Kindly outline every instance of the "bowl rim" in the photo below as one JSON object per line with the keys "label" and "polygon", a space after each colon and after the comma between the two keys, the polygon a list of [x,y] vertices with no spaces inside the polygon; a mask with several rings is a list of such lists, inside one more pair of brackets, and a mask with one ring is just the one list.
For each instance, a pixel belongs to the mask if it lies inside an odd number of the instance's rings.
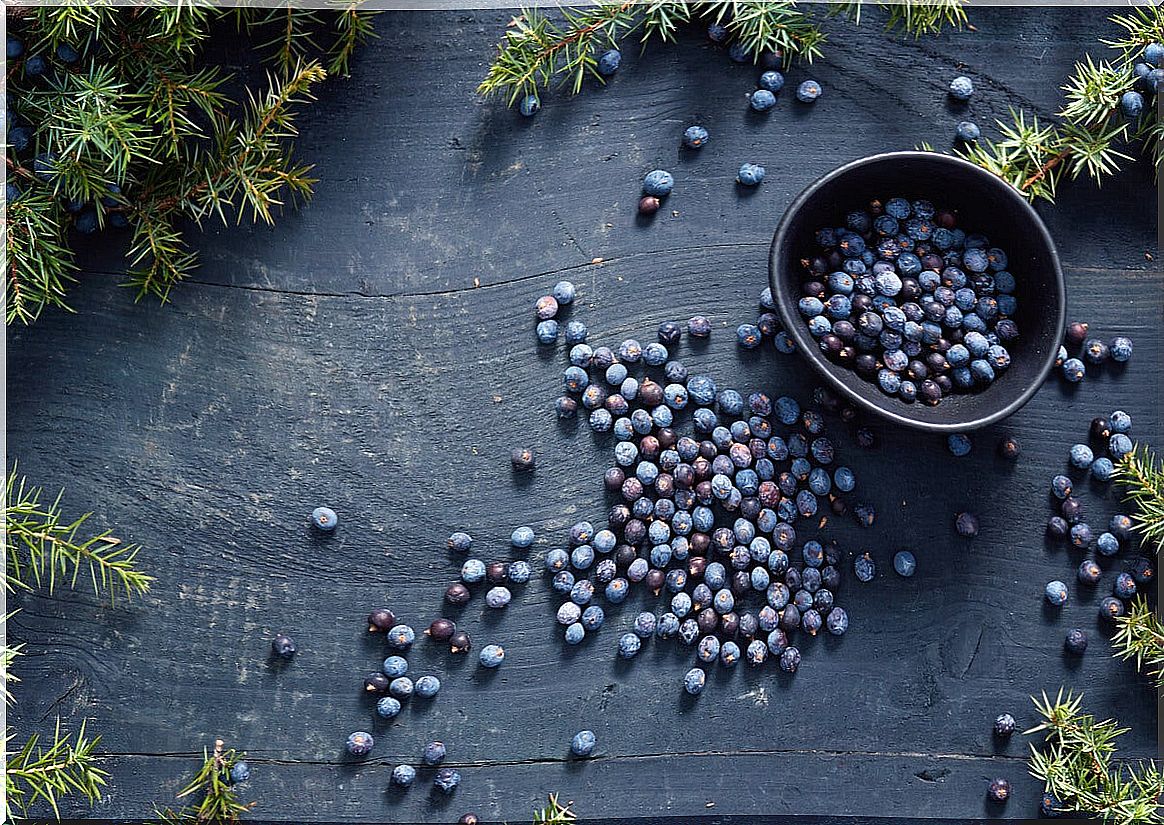
{"label": "bowl rim", "polygon": [[971,420],[949,423],[920,421],[870,401],[832,373],[825,365],[831,365],[819,351],[806,326],[791,308],[791,301],[777,276],[777,250],[784,244],[792,218],[827,184],[855,170],[872,164],[898,160],[923,159],[962,168],[1016,203],[1027,216],[1049,251],[1051,268],[1056,286],[1056,341],[1063,341],[1066,327],[1066,284],[1056,245],[1047,227],[1030,202],[1008,183],[997,176],[962,158],[924,150],[901,150],[869,155],[844,163],[810,183],[786,208],[777,226],[769,249],[768,282],[784,326],[794,339],[798,350],[827,384],[857,406],[892,422],[917,430],[940,433],[952,433],[978,429],[1005,419],[1023,407],[1045,383],[1057,357],[1057,347],[1050,348],[1038,373],[1020,394],[998,410]]}

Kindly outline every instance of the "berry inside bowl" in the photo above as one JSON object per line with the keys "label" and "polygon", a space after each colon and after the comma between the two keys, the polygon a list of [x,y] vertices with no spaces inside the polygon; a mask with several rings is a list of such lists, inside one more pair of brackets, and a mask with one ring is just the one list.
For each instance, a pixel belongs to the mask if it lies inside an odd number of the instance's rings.
{"label": "berry inside bowl", "polygon": [[[1027,201],[1005,181],[962,159],[930,152],[908,151],[875,155],[846,164],[817,180],[796,198],[779,222],[770,251],[769,274],[771,289],[786,331],[828,386],[859,406],[901,425],[933,432],[955,432],[983,427],[1013,414],[1032,397],[1052,369],[1065,329],[1066,306],[1065,283],[1055,247],[1047,228]],[[826,284],[825,295],[835,294],[827,285],[835,260],[821,272],[810,272],[809,261],[823,255],[816,233],[826,227],[845,227],[848,212],[867,209],[874,199],[886,204],[891,199],[922,200],[955,213],[957,229],[989,236],[989,246],[1006,251],[1006,269],[1014,276],[1012,321],[1017,325],[1018,337],[1004,343],[1011,362],[987,384],[945,393],[937,404],[909,401],[882,390],[876,372],[864,376],[853,368],[852,355],[864,351],[854,346],[846,352],[847,364],[835,352],[827,355],[800,307],[806,282],[817,281]],[[880,343],[864,352],[876,356],[878,371],[884,366],[884,348]],[[870,249],[877,244],[876,230],[870,230]],[[907,299],[899,294],[891,300],[899,306]],[[922,359],[931,351],[928,346],[917,358]],[[950,332],[942,320],[943,338]],[[967,334],[959,327],[954,337]],[[848,320],[857,322],[856,311]]]}

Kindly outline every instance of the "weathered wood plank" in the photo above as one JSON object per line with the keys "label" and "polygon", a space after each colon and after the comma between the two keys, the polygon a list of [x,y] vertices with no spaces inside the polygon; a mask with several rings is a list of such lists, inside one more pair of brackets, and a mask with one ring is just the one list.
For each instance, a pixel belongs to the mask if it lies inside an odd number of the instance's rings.
{"label": "weathered wood plank", "polygon": [[[687,653],[654,642],[629,666],[613,661],[614,639],[645,602],[631,598],[590,644],[563,650],[547,582],[532,581],[502,616],[486,616],[478,599],[457,616],[477,642],[502,641],[510,657],[492,677],[421,642],[411,658],[418,672],[439,672],[446,685],[431,707],[411,706],[393,725],[374,721],[359,681],[386,653],[361,627],[368,608],[387,602],[420,627],[441,611],[440,596],[459,564],[443,548],[451,529],[469,529],[486,558],[509,558],[508,533],[523,522],[539,531],[532,559],[563,542],[570,522],[604,514],[600,481],[610,443],[552,417],[563,358],[535,345],[529,307],[565,271],[582,292],[573,312],[600,342],[650,338],[659,321],[707,313],[717,326],[707,346],[680,348],[683,362],[726,383],[808,398],[814,382],[796,358],[737,351],[731,330],[754,315],[770,231],[783,207],[809,180],[847,157],[941,138],[953,129],[942,91],[958,57],[986,75],[972,109],[981,122],[1015,102],[1053,111],[1059,81],[1101,27],[1102,11],[976,10],[977,32],[916,44],[836,27],[829,59],[819,67],[827,96],[808,114],[784,99],[765,125],[743,116],[751,74],[693,40],[629,63],[613,85],[569,104],[554,100],[529,123],[471,95],[504,15],[387,16],[351,83],[336,85],[302,129],[323,181],[316,204],[274,228],[215,231],[201,241],[206,265],[166,308],[134,303],[108,276],[87,276],[76,294],[79,316],[50,313],[32,329],[8,331],[8,451],[39,484],[68,486],[66,505],[146,546],[143,558],[160,581],[145,603],[109,610],[85,595],[21,598],[11,634],[30,643],[13,720],[21,733],[89,716],[113,759],[114,789],[98,816],[143,816],[175,791],[193,753],[218,736],[254,754],[261,815],[270,819],[445,821],[468,809],[517,822],[549,791],[559,790],[591,817],[759,815],[985,817],[984,786],[998,772],[1016,785],[1008,816],[1032,815],[1036,789],[1025,773],[1021,736],[996,754],[989,723],[1002,709],[1030,722],[1029,694],[1063,684],[1085,690],[1090,705],[1133,726],[1123,746],[1130,757],[1156,752],[1153,689],[1107,655],[1092,596],[1077,589],[1060,617],[1046,614],[1039,594],[1049,578],[1070,579],[1078,555],[1044,545],[1046,483],[1093,416],[1118,405],[1133,414],[1137,436],[1161,444],[1160,272],[1143,255],[1154,251],[1156,211],[1148,169],[1136,168],[1099,192],[1078,185],[1046,213],[1068,268],[1072,313],[1107,335],[1130,333],[1138,349],[1127,370],[1098,372],[1072,391],[1053,381],[1010,421],[977,435],[972,457],[954,460],[939,439],[881,429],[882,447],[863,453],[837,422],[839,453],[881,515],[872,533],[835,519],[827,528],[850,553],[869,547],[881,566],[875,586],[844,582],[839,596],[854,620],[848,637],[814,640],[795,679],[741,670],[716,676],[698,703],[679,696]],[[443,738],[466,783],[446,808],[417,788],[401,800],[385,794],[386,769],[345,767],[340,749],[348,731],[369,726],[380,736],[376,761],[413,760],[424,740]],[[668,212],[646,227],[630,215],[638,176],[656,161],[684,171]],[[771,175],[755,197],[740,200],[729,182],[739,162],[762,154]],[[562,762],[570,735],[583,726],[598,731],[603,757],[581,767]],[[677,157],[678,128],[697,116],[712,128],[714,142],[696,158]],[[290,668],[275,672],[266,660],[269,635],[280,628],[294,633],[303,651]],[[327,501],[344,519],[334,539],[320,543],[304,527],[306,512]],[[539,470],[528,485],[514,484],[507,454],[519,442],[539,448]],[[1077,663],[1060,654],[1062,635],[1073,624],[1092,630],[1092,649]],[[977,508],[983,534],[970,544],[952,535],[953,512]],[[1012,467],[992,456],[1001,433],[1018,433],[1026,454]],[[904,546],[919,555],[919,574],[906,581],[891,573],[891,553]],[[1086,501],[1096,526],[1119,506],[1098,488]]]}

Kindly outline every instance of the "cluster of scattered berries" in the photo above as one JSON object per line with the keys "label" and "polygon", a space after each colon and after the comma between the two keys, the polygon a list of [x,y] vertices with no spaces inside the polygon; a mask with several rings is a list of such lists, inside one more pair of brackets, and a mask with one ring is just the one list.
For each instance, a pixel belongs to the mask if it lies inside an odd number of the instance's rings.
{"label": "cluster of scattered berries", "polygon": [[1142,61],[1134,64],[1133,69],[1135,80],[1135,88],[1124,93],[1121,97],[1120,104],[1122,112],[1128,119],[1138,118],[1143,113],[1147,99],[1153,98],[1164,84],[1164,44],[1154,42],[1147,45],[1142,55]]}
{"label": "cluster of scattered berries", "polygon": [[[1106,342],[1102,339],[1090,335],[1090,326],[1085,322],[1071,322],[1066,330],[1065,344],[1060,346],[1055,363],[1061,370],[1064,379],[1070,383],[1080,383],[1086,375],[1085,362],[1098,366],[1110,362],[1122,364],[1130,360],[1133,352],[1133,343],[1127,336],[1117,336]],[[1068,347],[1077,351],[1078,355],[1074,357]]]}
{"label": "cluster of scattered berries", "polygon": [[804,260],[803,295],[797,306],[823,353],[878,384],[882,391],[903,401],[936,405],[949,394],[981,390],[1010,366],[1011,356],[1006,346],[1017,339],[1015,278],[1007,269],[1007,255],[982,234],[968,234],[958,227],[954,210],[936,208],[928,201],[895,197],[846,214],[843,227],[822,227],[814,237],[820,253]]}
{"label": "cluster of scattered berries", "polygon": [[[69,43],[60,43],[51,54],[27,54],[24,42],[18,38],[9,36],[6,42],[6,51],[9,73],[20,72],[27,81],[51,83],[55,74],[73,71],[81,64],[82,54]],[[74,229],[83,234],[92,234],[103,228],[125,229],[129,224],[123,208],[124,201],[120,187],[113,183],[106,187],[106,194],[93,200],[80,200],[61,196],[67,212],[71,215]],[[13,109],[10,95],[5,120],[8,146],[18,158],[35,150],[35,126],[26,120],[23,113]],[[32,158],[31,168],[36,177],[44,181],[52,181],[57,175],[57,155],[46,150]],[[18,176],[9,176],[6,186],[7,204],[18,202],[23,193]]]}
{"label": "cluster of scattered berries", "polygon": [[[1097,536],[1084,517],[1084,507],[1071,474],[1058,474],[1051,479],[1050,490],[1058,512],[1049,519],[1046,532],[1051,539],[1067,541],[1075,548],[1087,552],[1094,546],[1098,557],[1083,559],[1075,572],[1080,585],[1091,587],[1098,585],[1103,573],[1097,560],[1116,556],[1133,541],[1131,518],[1123,514],[1113,515],[1106,530]],[[1087,476],[1104,484],[1113,477],[1117,464],[1134,449],[1131,437],[1131,417],[1123,410],[1115,410],[1110,416],[1093,418],[1089,430],[1089,443],[1077,443],[1070,448],[1067,456],[1068,472],[1081,480]],[[1109,621],[1126,614],[1125,602],[1154,581],[1154,564],[1149,558],[1139,557],[1128,562],[1125,570],[1116,574],[1111,595],[1101,600],[1099,610],[1100,618]],[[1064,582],[1056,580],[1045,585],[1045,599],[1054,606],[1062,606],[1068,602],[1068,588]],[[1081,654],[1087,649],[1087,634],[1082,629],[1072,628],[1067,635],[1064,646],[1072,653]]]}
{"label": "cluster of scattered berries", "polygon": [[[692,375],[674,355],[684,335],[681,325],[669,321],[659,326],[658,341],[645,346],[631,339],[613,349],[567,338],[569,365],[562,376],[566,394],[555,403],[558,416],[569,419],[586,409],[594,432],[614,432],[613,464],[603,476],[612,503],[603,529],[581,520],[570,529],[569,547],[550,550],[543,559],[554,589],[565,597],[556,614],[567,644],[580,644],[604,624],[608,607],[624,603],[636,583],[663,600],[658,611],[640,612],[617,642],[617,656],[632,659],[649,638],[673,639],[695,648],[697,664],[683,679],[686,691],[698,695],[706,682],[705,667],[718,662],[728,668],[743,660],[760,667],[771,655],[786,672],[796,672],[801,652],[789,641],[795,632],[844,634],[849,615],[834,602],[844,555],[835,543],[798,540],[795,524],[821,520],[824,513],[852,514],[863,527],[873,526],[876,510],[863,501],[850,508],[845,498],[857,486],[853,471],[836,464],[835,447],[827,436],[822,412],[802,408],[794,399],[722,388],[709,375]],[[688,337],[703,338],[710,334],[710,321],[698,315],[687,324]],[[871,558],[866,553],[856,566],[859,579],[867,566],[871,573]],[[827,393],[819,393],[823,407],[840,408]],[[678,427],[689,419],[693,435],[680,435]]]}

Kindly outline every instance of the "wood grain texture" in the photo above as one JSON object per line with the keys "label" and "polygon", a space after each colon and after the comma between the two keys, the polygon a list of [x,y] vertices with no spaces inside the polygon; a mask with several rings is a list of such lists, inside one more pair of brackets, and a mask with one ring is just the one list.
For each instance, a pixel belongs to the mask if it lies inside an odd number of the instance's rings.
{"label": "wood grain texture", "polygon": [[[548,583],[536,577],[502,615],[487,615],[479,597],[456,616],[477,644],[503,642],[509,658],[495,673],[421,642],[410,657],[415,673],[439,673],[445,688],[432,704],[414,703],[392,724],[375,720],[359,682],[387,653],[362,625],[369,608],[386,603],[419,628],[441,612],[441,594],[458,570],[443,541],[454,528],[473,532],[481,558],[514,558],[507,536],[520,523],[538,531],[532,561],[564,542],[570,523],[606,512],[600,481],[611,442],[552,416],[565,352],[538,348],[532,334],[531,301],[564,275],[580,286],[571,315],[588,323],[593,341],[650,340],[659,321],[708,313],[717,328],[705,346],[682,345],[680,359],[725,384],[808,398],[815,383],[796,357],[738,351],[732,329],[755,315],[770,233],[783,207],[813,178],[846,159],[928,140],[943,147],[962,113],[948,110],[943,89],[956,70],[972,73],[978,88],[970,113],[983,124],[1013,104],[1052,113],[1063,76],[1106,27],[1102,11],[1002,9],[972,13],[978,31],[914,43],[834,25],[826,59],[812,69],[827,91],[811,111],[784,98],[766,121],[744,111],[753,76],[692,36],[673,49],[631,54],[612,84],[569,102],[555,94],[530,122],[472,95],[507,16],[500,12],[385,14],[351,81],[334,83],[303,123],[302,147],[322,177],[315,203],[272,228],[215,229],[199,239],[205,265],[163,310],[113,286],[116,244],[89,250],[75,316],[51,312],[33,328],[8,331],[8,452],[38,484],[67,486],[66,506],[140,543],[158,585],[142,603],[108,610],[86,594],[23,598],[10,633],[29,645],[13,721],[21,734],[90,717],[108,753],[113,789],[95,816],[140,817],[172,797],[203,747],[219,736],[250,754],[259,817],[272,820],[442,822],[473,809],[489,820],[523,821],[550,790],[575,800],[586,818],[795,816],[966,819],[1034,814],[1038,788],[1025,774],[1023,737],[997,747],[989,724],[1004,709],[1030,723],[1029,694],[1063,684],[1086,691],[1088,705],[1133,727],[1122,743],[1128,757],[1154,756],[1156,716],[1151,685],[1108,657],[1093,593],[1071,586],[1072,601],[1058,616],[1042,607],[1043,583],[1071,577],[1079,555],[1044,543],[1048,483],[1092,417],[1118,406],[1132,413],[1138,438],[1161,444],[1161,298],[1152,174],[1142,163],[1102,187],[1072,186],[1046,215],[1068,272],[1071,313],[1106,335],[1131,334],[1137,353],[1125,370],[1098,371],[1074,389],[1053,380],[1013,419],[977,434],[971,457],[954,460],[940,438],[880,429],[881,447],[861,452],[838,421],[839,455],[881,515],[873,532],[836,518],[824,529],[851,554],[870,548],[880,565],[874,585],[845,580],[838,598],[854,620],[848,636],[810,641],[800,673],[717,671],[700,701],[684,701],[679,688],[689,651],[652,641],[632,663],[614,661],[615,638],[647,602],[641,595],[610,611],[606,627],[579,649],[561,645]],[[466,780],[450,801],[418,785],[405,795],[386,792],[389,765],[416,759],[429,739],[442,738]],[[666,211],[647,224],[632,216],[641,173],[662,164],[680,179]],[[373,762],[354,767],[341,756],[344,736],[361,727],[378,735]],[[741,160],[765,162],[770,176],[753,196],[740,197],[731,181]],[[325,501],[342,516],[338,534],[323,541],[306,530],[306,512]],[[515,444],[535,445],[541,458],[532,480],[516,484],[507,457]],[[599,757],[581,765],[565,759],[570,736],[584,726],[598,733]],[[288,668],[273,668],[266,655],[274,631],[294,634],[302,652]],[[680,128],[698,119],[712,131],[712,144],[694,157],[676,150]],[[1016,796],[1002,813],[984,808],[985,786],[995,774],[1010,778]],[[1069,626],[1092,630],[1092,650],[1077,662],[1060,653]],[[1097,526],[1120,507],[1111,492],[1088,488],[1088,519]],[[970,543],[953,534],[953,513],[968,507],[981,515],[982,536]],[[906,581],[891,573],[892,553],[907,546],[919,556],[919,574]],[[992,454],[1002,433],[1018,434],[1025,456],[1012,466]]]}

